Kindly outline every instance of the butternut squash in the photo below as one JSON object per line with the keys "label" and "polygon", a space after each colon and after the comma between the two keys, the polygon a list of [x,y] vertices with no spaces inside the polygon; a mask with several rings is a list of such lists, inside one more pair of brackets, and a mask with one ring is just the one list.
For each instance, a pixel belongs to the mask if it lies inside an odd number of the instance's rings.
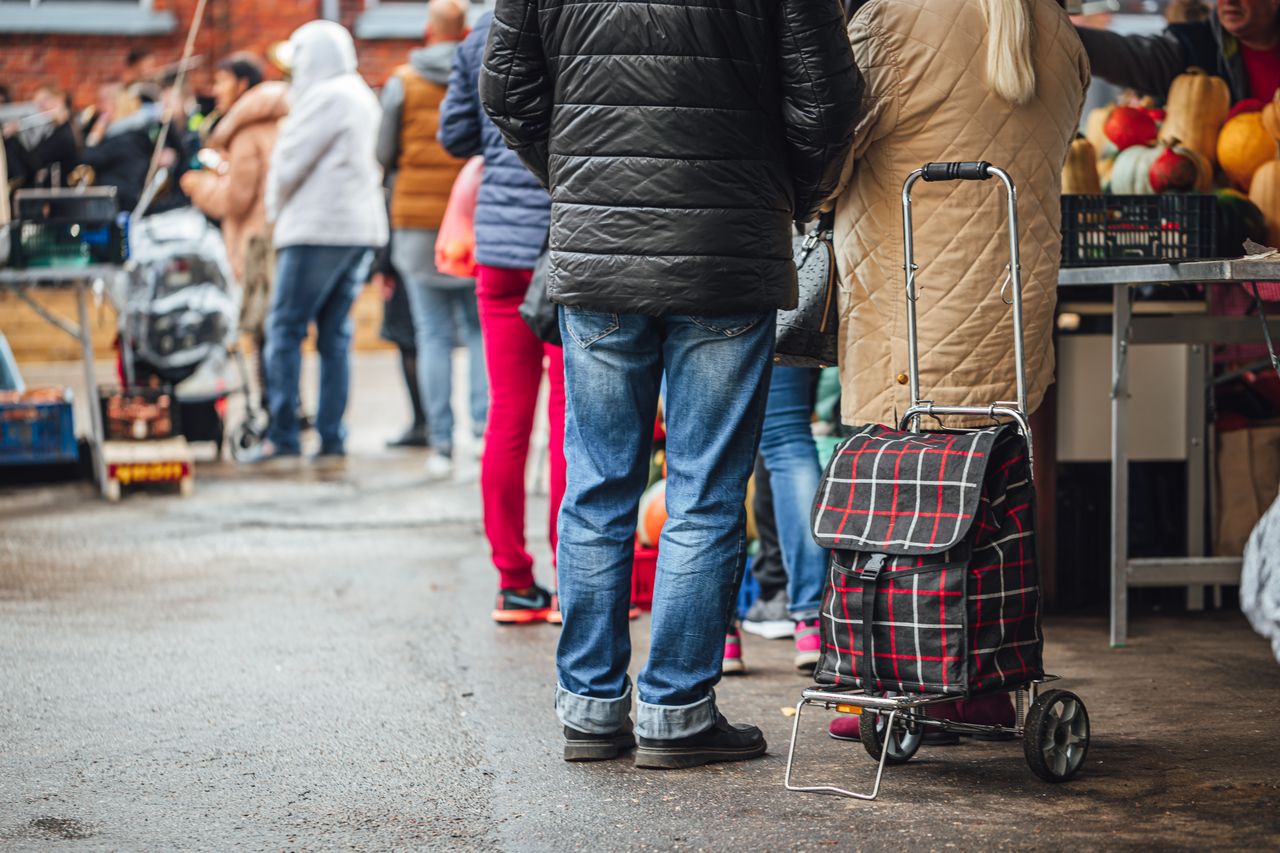
{"label": "butternut squash", "polygon": [[1266,221],[1269,245],[1280,248],[1280,160],[1273,160],[1260,166],[1253,176],[1249,191],[1249,200],[1260,209]]}
{"label": "butternut squash", "polygon": [[1093,146],[1087,138],[1078,134],[1070,145],[1062,173],[1062,193],[1067,194],[1100,194],[1102,190],[1098,171],[1097,154]]}
{"label": "butternut squash", "polygon": [[1230,93],[1226,81],[1196,68],[1192,68],[1174,79],[1169,91],[1166,107],[1166,117],[1162,130],[1162,136],[1179,138],[1185,146],[1196,151],[1212,164],[1217,162],[1217,137],[1230,111]]}

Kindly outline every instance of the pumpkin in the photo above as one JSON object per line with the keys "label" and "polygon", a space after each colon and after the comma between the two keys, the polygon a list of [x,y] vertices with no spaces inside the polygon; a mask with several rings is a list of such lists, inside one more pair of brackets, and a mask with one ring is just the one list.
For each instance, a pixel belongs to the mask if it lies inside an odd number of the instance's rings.
{"label": "pumpkin", "polygon": [[1219,77],[1209,75],[1197,68],[1193,68],[1175,78],[1170,88],[1166,106],[1166,117],[1162,130],[1164,136],[1180,139],[1185,146],[1198,152],[1212,164],[1216,163],[1216,143],[1218,132],[1227,118],[1231,105],[1231,95],[1226,81]]}
{"label": "pumpkin", "polygon": [[1257,169],[1249,189],[1249,200],[1260,209],[1267,225],[1268,244],[1272,246],[1280,246],[1280,160],[1271,160]]}
{"label": "pumpkin", "polygon": [[[1191,160],[1195,168],[1195,177],[1193,185],[1185,190],[1201,193],[1207,193],[1213,191],[1213,181],[1214,177],[1213,168],[1209,161],[1196,151],[1183,145],[1180,140],[1173,138],[1166,138],[1161,143],[1164,147],[1171,150],[1176,154]],[[1172,188],[1160,189],[1160,182],[1152,175],[1152,183],[1154,191],[1158,193]],[[1153,163],[1153,171],[1157,167]]]}
{"label": "pumpkin", "polygon": [[1115,194],[1124,195],[1148,195],[1154,193],[1149,177],[1151,167],[1164,149],[1154,146],[1132,146],[1120,152],[1115,159],[1110,181],[1110,191]]}
{"label": "pumpkin", "polygon": [[1104,128],[1105,135],[1118,149],[1123,150],[1136,145],[1146,145],[1156,142],[1158,129],[1155,121],[1144,109],[1120,106],[1113,109],[1107,118]]}
{"label": "pumpkin", "polygon": [[1264,106],[1261,112],[1262,116],[1263,125],[1272,136],[1280,141],[1280,90],[1277,90],[1277,97]]}
{"label": "pumpkin", "polygon": [[1070,145],[1062,173],[1062,193],[1067,194],[1100,194],[1102,190],[1098,171],[1097,154],[1089,140],[1079,133]]}
{"label": "pumpkin", "polygon": [[1264,128],[1260,112],[1250,112],[1237,115],[1224,124],[1218,138],[1217,147],[1217,157],[1223,171],[1233,184],[1247,192],[1254,172],[1263,164],[1278,157],[1277,140]]}

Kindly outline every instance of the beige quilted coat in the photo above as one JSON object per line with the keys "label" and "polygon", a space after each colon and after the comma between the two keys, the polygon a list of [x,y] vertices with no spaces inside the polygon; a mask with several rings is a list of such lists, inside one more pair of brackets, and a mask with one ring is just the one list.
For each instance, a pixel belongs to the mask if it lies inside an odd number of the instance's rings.
{"label": "beige quilted coat", "polygon": [[[1018,187],[1030,408],[1037,408],[1054,376],[1052,329],[1060,245],[1060,172],[1078,121],[1089,76],[1088,60],[1069,20],[1055,0],[1032,0],[1036,95],[1025,106],[1013,107],[989,90],[985,79],[986,21],[973,0],[871,0],[848,26],[857,64],[866,77],[864,112],[836,206],[835,243],[840,275],[842,416],[846,424],[893,423],[909,404],[900,192],[907,174],[928,161],[987,160],[1007,170]],[[913,193],[923,398],[942,404],[975,405],[1015,399],[1011,309],[999,298],[1008,256],[1004,191],[996,181],[916,184]]]}

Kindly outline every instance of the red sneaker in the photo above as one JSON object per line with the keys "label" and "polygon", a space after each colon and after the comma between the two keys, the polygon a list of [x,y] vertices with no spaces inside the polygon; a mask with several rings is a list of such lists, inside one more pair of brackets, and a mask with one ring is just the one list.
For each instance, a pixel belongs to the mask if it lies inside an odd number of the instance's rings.
{"label": "red sneaker", "polygon": [[552,609],[552,595],[541,587],[535,585],[527,589],[519,590],[504,589],[499,591],[496,606],[491,616],[494,621],[503,624],[526,624],[546,621]]}

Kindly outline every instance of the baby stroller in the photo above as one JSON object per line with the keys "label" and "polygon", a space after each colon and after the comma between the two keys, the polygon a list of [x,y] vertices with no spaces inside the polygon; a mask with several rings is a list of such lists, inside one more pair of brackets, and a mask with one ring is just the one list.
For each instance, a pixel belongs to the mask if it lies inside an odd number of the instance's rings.
{"label": "baby stroller", "polygon": [[[231,441],[232,452],[258,444],[266,419],[250,389],[248,369],[237,341],[240,306],[239,291],[230,272],[220,232],[198,211],[189,206],[154,214],[135,214],[129,222],[130,271],[123,279],[125,290],[115,301],[121,308],[119,318],[121,375],[125,387],[171,387],[179,408],[181,432],[190,441],[214,442],[221,457],[224,436],[226,401],[232,394],[243,393],[246,415]],[[144,212],[150,198],[167,177],[161,169],[137,207]]]}
{"label": "baby stroller", "polygon": [[[927,164],[909,175],[902,190],[911,404],[896,429],[870,424],[841,443],[823,475],[811,517],[815,539],[832,554],[821,610],[822,655],[814,675],[819,686],[805,689],[796,709],[784,780],[787,790],[830,793],[866,800],[876,799],[886,764],[903,764],[915,756],[927,727],[964,734],[1013,737],[1021,741],[1029,769],[1046,782],[1067,782],[1083,767],[1091,738],[1085,703],[1071,691],[1040,688],[1058,677],[1044,674],[1031,458],[1032,439],[1027,410],[1016,192],[1008,173],[985,162]],[[1006,284],[1011,290],[1017,400],[980,406],[940,406],[921,397],[916,319],[917,291],[910,194],[916,181],[985,180],[998,177],[1007,190],[1010,260]],[[877,765],[873,788],[865,794],[830,785],[795,785],[792,780],[802,713],[809,705],[860,716],[860,739]],[[1014,694],[1013,725],[986,725],[930,717],[926,707],[998,692]],[[941,416],[991,419],[992,427],[922,431],[921,420]]]}

